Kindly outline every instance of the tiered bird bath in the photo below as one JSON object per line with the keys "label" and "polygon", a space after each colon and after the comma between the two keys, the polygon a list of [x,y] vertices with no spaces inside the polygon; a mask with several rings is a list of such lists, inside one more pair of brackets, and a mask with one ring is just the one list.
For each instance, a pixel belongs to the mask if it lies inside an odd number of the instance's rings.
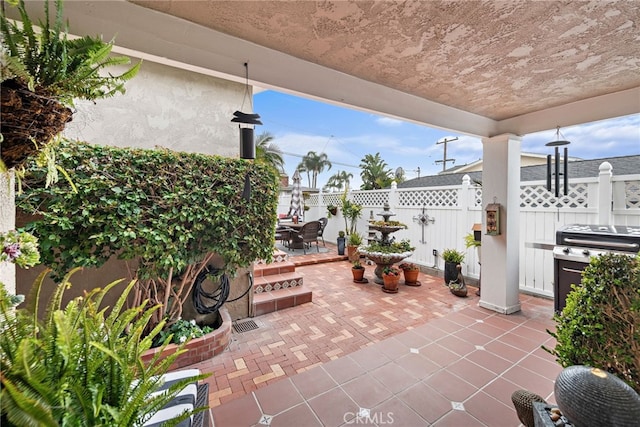
{"label": "tiered bird bath", "polygon": [[377,223],[369,226],[371,229],[380,232],[381,236],[375,240],[383,250],[379,251],[375,250],[371,245],[359,248],[358,251],[376,264],[374,281],[378,284],[383,285],[382,273],[385,267],[390,266],[412,255],[413,251],[396,252],[384,251],[384,248],[390,248],[396,238],[390,238],[389,235],[401,229],[407,228],[403,225],[389,224],[389,217],[397,215],[391,211],[389,205],[385,203],[383,211],[376,214],[383,217],[385,223]]}

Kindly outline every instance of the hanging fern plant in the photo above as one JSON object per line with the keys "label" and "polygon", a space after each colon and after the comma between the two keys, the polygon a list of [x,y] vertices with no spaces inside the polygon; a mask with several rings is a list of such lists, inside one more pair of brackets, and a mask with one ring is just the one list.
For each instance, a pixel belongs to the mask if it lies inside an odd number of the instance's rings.
{"label": "hanging fern plant", "polygon": [[0,47],[2,128],[1,149],[1,159],[7,169],[23,163],[28,156],[40,150],[56,135],[60,133],[72,118],[72,107],[75,99],[94,100],[106,98],[125,91],[124,83],[136,75],[140,66],[140,62],[118,76],[102,72],[107,68],[130,63],[130,58],[110,55],[114,42],[105,42],[99,37],[86,36],[78,38],[70,38],[68,34],[68,24],[63,21],[63,0],[55,0],[55,18],[50,17],[48,0],[44,2],[44,20],[39,22],[37,28],[27,12],[24,0],[9,2],[8,7],[14,7],[21,18],[19,23],[7,18],[4,1],[0,18],[0,29],[2,36]]}

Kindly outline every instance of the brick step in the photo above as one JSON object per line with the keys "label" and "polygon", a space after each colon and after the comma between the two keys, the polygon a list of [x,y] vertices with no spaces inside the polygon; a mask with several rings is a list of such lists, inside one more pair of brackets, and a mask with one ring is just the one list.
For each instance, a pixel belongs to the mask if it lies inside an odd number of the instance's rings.
{"label": "brick step", "polygon": [[284,272],[258,276],[254,274],[254,293],[257,294],[264,292],[276,291],[283,289],[293,288],[302,286],[303,282],[302,276],[294,271]]}
{"label": "brick step", "polygon": [[281,262],[276,262],[268,264],[260,263],[254,264],[254,277],[261,277],[295,272],[296,266],[293,262],[289,261],[283,261]]}
{"label": "brick step", "polygon": [[281,289],[275,291],[256,293],[253,297],[253,315],[258,316],[280,310],[292,307],[312,301],[312,291],[302,287],[298,286],[297,287]]}

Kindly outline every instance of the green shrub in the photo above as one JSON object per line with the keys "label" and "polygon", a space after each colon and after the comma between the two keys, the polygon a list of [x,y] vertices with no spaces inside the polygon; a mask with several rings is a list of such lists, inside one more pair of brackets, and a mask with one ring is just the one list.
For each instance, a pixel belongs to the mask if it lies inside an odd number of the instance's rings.
{"label": "green shrub", "polygon": [[[247,267],[256,259],[270,260],[272,256],[278,191],[277,175],[269,167],[244,160],[200,154],[97,146],[79,142],[62,141],[56,149],[56,157],[77,188],[79,193],[73,192],[68,181],[45,189],[46,169],[30,162],[23,181],[24,191],[16,200],[18,207],[38,218],[26,228],[39,238],[42,262],[54,270],[58,278],[74,267],[100,267],[112,256],[137,262],[136,274],[138,290],[135,305],[146,299],[162,306],[151,321],[152,325],[165,318],[171,324],[181,317],[182,302],[187,299],[193,281],[216,253],[224,260],[226,273],[233,274],[238,267]],[[250,196],[243,195],[247,179],[251,186]]]}
{"label": "green shrub", "polygon": [[552,350],[544,348],[556,357],[558,362],[564,367],[575,365],[586,365],[606,370],[625,381],[638,392],[640,392],[640,257],[612,254],[606,254],[594,258],[584,271],[581,286],[572,285],[572,291],[568,294],[563,312],[554,316],[557,325],[555,333],[549,332],[557,341],[556,347]]}
{"label": "green shrub", "polygon": [[[127,297],[133,286],[132,282],[124,289],[115,287],[118,282],[111,283],[103,289],[95,289],[61,307],[64,290],[70,285],[67,276],[58,287],[47,306],[45,318],[41,321],[36,317],[38,297],[30,308],[13,310],[4,287],[0,287],[0,316],[2,320],[2,333],[0,339],[1,390],[0,394],[1,424],[24,426],[138,426],[169,402],[188,383],[207,376],[193,377],[169,387],[168,392],[149,397],[162,386],[161,375],[165,373],[178,356],[186,351],[183,346],[161,361],[160,354],[145,365],[141,359],[142,354],[151,347],[152,341],[163,326],[162,322],[144,338],[143,333],[149,320],[158,307],[141,306],[125,309]],[[101,307],[102,298],[109,292],[122,293],[111,311]],[[33,295],[39,295],[46,272],[38,277],[32,288]]]}
{"label": "green shrub", "polygon": [[452,262],[458,264],[462,263],[464,259],[465,255],[465,254],[461,252],[454,249],[446,249],[442,251],[442,256],[445,262]]}

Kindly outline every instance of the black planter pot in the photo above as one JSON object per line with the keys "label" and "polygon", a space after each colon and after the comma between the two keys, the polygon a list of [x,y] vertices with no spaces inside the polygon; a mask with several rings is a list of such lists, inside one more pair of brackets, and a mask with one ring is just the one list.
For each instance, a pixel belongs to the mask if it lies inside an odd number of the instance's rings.
{"label": "black planter pot", "polygon": [[457,267],[458,263],[452,262],[445,262],[444,273],[444,277],[445,285],[447,285],[448,286],[451,281],[458,282],[458,272]]}
{"label": "black planter pot", "polygon": [[344,255],[345,251],[346,237],[339,237],[337,238],[337,242],[338,254],[340,255]]}

